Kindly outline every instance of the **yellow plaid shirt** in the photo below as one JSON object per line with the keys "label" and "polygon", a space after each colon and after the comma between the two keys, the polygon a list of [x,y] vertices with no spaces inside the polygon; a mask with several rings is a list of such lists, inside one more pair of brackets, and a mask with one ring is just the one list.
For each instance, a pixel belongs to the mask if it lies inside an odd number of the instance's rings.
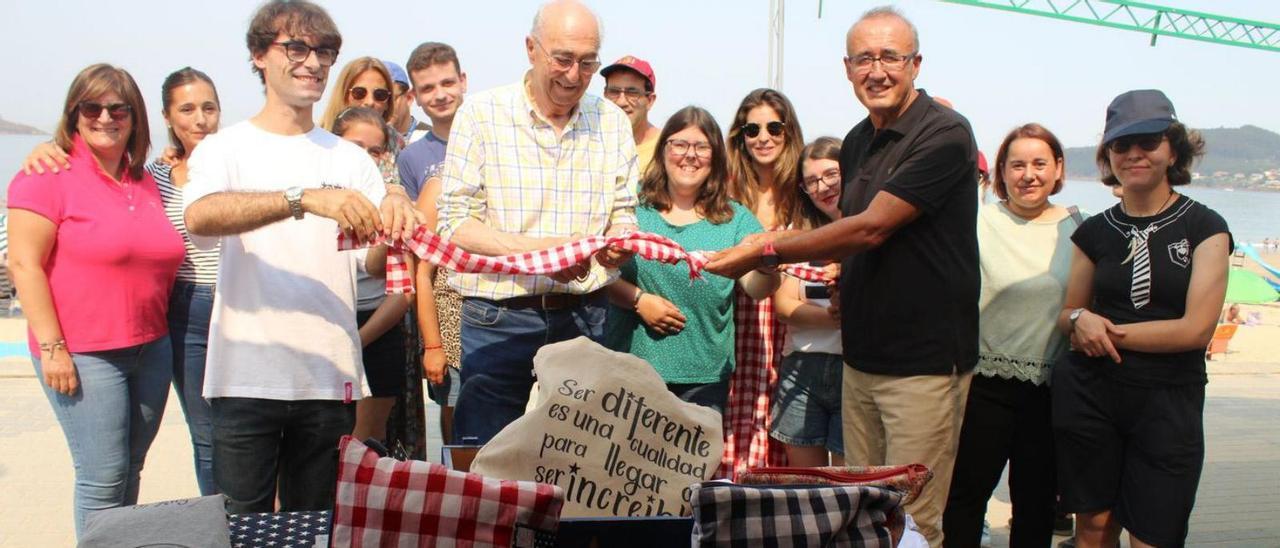
{"label": "yellow plaid shirt", "polygon": [[[536,237],[604,234],[611,226],[636,223],[635,212],[638,175],[637,156],[629,119],[614,105],[597,96],[583,96],[562,135],[536,111],[523,81],[468,96],[453,122],[442,173],[442,193],[437,202],[439,213],[438,234],[449,239],[468,217],[503,232]],[[498,300],[512,297],[552,293],[586,294],[613,282],[618,275],[593,262],[588,278],[562,285],[545,276],[450,273],[448,281],[461,295]]]}

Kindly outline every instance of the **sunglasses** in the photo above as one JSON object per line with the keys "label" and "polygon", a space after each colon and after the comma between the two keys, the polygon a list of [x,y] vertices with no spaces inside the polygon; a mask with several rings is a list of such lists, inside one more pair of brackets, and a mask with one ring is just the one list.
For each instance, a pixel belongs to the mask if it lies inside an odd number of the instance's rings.
{"label": "sunglasses", "polygon": [[1165,135],[1162,131],[1161,133],[1141,134],[1125,136],[1113,140],[1107,144],[1107,148],[1113,153],[1120,154],[1129,151],[1134,144],[1138,146],[1143,150],[1149,152],[1155,151],[1165,139]]}
{"label": "sunglasses", "polygon": [[122,121],[131,116],[132,112],[132,107],[124,103],[115,103],[106,105],[99,103],[86,101],[80,103],[77,107],[78,112],[87,119],[94,120],[99,118],[103,110],[107,110],[111,119],[115,121]]}
{"label": "sunglasses", "polygon": [[[782,121],[773,121],[768,123],[764,126],[769,135],[776,137],[783,134],[785,125]],[[749,138],[755,138],[760,134],[761,128],[760,124],[756,123],[748,123],[741,126],[742,132]]]}
{"label": "sunglasses", "polygon": [[[372,90],[372,94],[374,101],[381,103],[387,102],[391,97],[391,92],[383,88],[376,88]],[[353,100],[359,101],[363,100],[370,92],[367,88],[358,86],[350,88],[348,92]]]}

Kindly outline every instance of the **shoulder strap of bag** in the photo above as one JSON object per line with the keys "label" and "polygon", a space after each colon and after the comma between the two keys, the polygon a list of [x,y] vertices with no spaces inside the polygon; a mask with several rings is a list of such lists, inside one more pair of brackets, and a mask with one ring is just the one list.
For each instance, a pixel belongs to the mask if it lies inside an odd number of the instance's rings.
{"label": "shoulder strap of bag", "polygon": [[1077,225],[1078,227],[1082,224],[1084,219],[1077,206],[1073,205],[1067,208],[1070,215]]}

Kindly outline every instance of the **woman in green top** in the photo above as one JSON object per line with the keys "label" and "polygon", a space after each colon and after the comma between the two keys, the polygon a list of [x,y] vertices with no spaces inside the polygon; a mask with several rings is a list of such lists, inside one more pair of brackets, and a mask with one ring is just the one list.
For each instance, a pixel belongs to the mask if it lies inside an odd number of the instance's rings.
{"label": "woman in green top", "polygon": [[[768,297],[778,285],[778,274],[753,271],[735,281],[711,275],[690,283],[687,267],[633,259],[621,267],[622,278],[609,287],[611,306],[606,327],[606,343],[615,350],[629,352],[650,362],[672,392],[682,399],[723,412],[728,395],[728,379],[734,368],[734,283],[755,299]],[[660,134],[654,158],[642,177],[638,218],[639,230],[666,236],[691,251],[717,251],[734,246],[745,237],[764,231],[761,225],[748,209],[728,198],[726,152],[720,127],[706,110],[691,106],[674,113]]]}

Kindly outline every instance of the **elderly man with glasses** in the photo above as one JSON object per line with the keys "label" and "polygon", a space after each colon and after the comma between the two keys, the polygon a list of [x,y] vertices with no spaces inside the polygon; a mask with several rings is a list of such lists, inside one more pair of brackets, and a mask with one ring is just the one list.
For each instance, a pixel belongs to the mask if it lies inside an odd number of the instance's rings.
{"label": "elderly man with glasses", "polygon": [[839,298],[845,367],[843,386],[843,425],[847,464],[924,463],[935,475],[920,497],[906,506],[933,547],[942,545],[941,516],[946,503],[969,384],[978,356],[978,248],[976,234],[976,146],[968,121],[913,86],[922,61],[916,27],[890,7],[868,11],[847,33],[846,75],[869,116],[850,131],[843,142],[840,165],[844,179],[843,218],[821,228],[781,237],[772,242],[749,242],[719,256],[706,268],[731,278],[759,265],[764,254],[784,264],[829,258],[842,261]]}
{"label": "elderly man with glasses", "polygon": [[[540,7],[525,45],[531,68],[518,83],[475,94],[456,113],[444,162],[438,232],[466,251],[495,256],[542,250],[590,235],[613,235],[634,229],[637,179],[636,153],[629,118],[601,98],[584,94],[594,73],[599,69],[600,25],[592,11],[573,1],[553,1]],[[618,277],[617,267],[630,258],[625,251],[609,248],[552,276],[450,273],[449,284],[463,294],[461,390],[455,412],[454,441],[484,443],[524,412],[533,381],[531,360],[542,345],[584,336],[601,339],[606,311],[604,287]]]}

